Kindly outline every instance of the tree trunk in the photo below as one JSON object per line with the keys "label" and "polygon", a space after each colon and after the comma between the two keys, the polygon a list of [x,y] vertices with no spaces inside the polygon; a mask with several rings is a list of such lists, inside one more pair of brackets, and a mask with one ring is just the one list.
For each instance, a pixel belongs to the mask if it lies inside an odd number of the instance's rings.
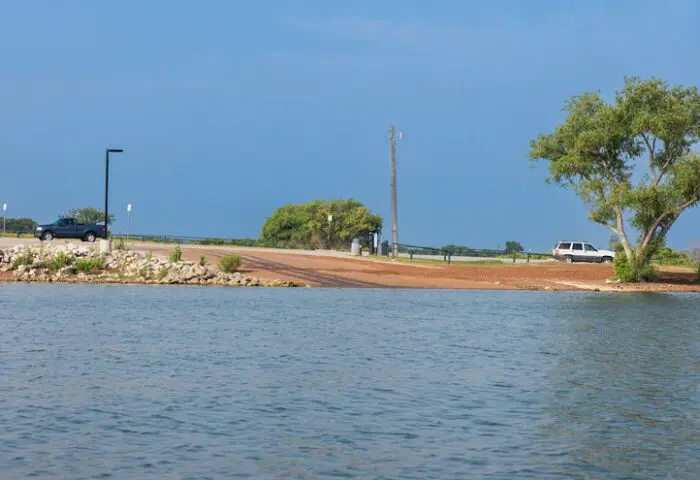
{"label": "tree trunk", "polygon": [[624,222],[622,212],[620,208],[616,208],[617,224],[617,233],[620,238],[626,255],[628,259],[632,257],[632,248],[627,236],[624,226]]}

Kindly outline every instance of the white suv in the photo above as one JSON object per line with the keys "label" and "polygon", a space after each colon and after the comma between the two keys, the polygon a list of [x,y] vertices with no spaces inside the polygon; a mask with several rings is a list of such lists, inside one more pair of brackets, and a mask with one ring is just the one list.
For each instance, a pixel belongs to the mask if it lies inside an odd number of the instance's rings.
{"label": "white suv", "polygon": [[553,254],[554,258],[570,263],[577,262],[586,262],[607,263],[612,262],[616,253],[608,250],[601,250],[593,246],[591,243],[582,241],[559,241],[553,249]]}

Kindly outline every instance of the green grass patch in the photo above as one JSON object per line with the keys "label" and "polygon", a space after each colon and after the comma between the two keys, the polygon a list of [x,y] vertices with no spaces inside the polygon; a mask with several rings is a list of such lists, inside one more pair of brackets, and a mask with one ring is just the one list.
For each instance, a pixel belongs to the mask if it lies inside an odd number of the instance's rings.
{"label": "green grass patch", "polygon": [[[551,258],[551,256],[540,254],[530,254],[530,260],[545,260]],[[528,258],[527,253],[515,253],[515,260],[519,259],[523,260]],[[499,255],[495,258],[504,259],[508,259],[512,260],[514,256],[511,252],[511,254],[507,254]]]}
{"label": "green grass patch", "polygon": [[74,266],[77,271],[83,273],[89,274],[98,273],[105,268],[105,259],[100,257],[96,257],[94,258],[80,258],[76,259]]}
{"label": "green grass patch", "polygon": [[[512,262],[506,262],[496,259],[482,259],[484,260],[464,261],[465,260],[459,261],[452,260],[451,265],[466,266],[505,266],[512,265]],[[449,264],[441,258],[437,259],[432,259],[414,258],[412,261],[410,258],[400,257],[394,260],[399,263],[419,265],[425,265],[446,266]],[[364,257],[372,260],[387,261],[395,261],[390,258],[382,257],[375,257],[372,256],[368,257]]]}
{"label": "green grass patch", "polygon": [[458,264],[463,265],[467,265],[498,266],[503,266],[512,265],[512,262],[508,263],[509,262],[504,262],[500,260],[480,260],[476,261],[469,261],[457,262]]}

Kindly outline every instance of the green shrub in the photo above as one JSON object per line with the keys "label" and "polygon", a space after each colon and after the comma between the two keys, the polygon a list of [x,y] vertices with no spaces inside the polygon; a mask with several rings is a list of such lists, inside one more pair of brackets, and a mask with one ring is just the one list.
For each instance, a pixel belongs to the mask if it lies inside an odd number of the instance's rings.
{"label": "green shrub", "polygon": [[617,278],[626,283],[647,282],[652,282],[658,279],[659,273],[650,265],[645,265],[640,267],[637,262],[629,262],[626,253],[622,252],[617,254],[614,260],[614,268]]}
{"label": "green shrub", "polygon": [[158,280],[162,280],[166,277],[168,273],[168,269],[166,268],[161,268],[158,272],[157,276]]}
{"label": "green shrub", "polygon": [[178,244],[175,249],[171,252],[170,257],[170,261],[174,263],[180,262],[182,257],[182,252],[181,248]]}
{"label": "green shrub", "polygon": [[200,255],[199,265],[202,266],[206,266],[207,263],[206,258],[203,254],[201,257]]}
{"label": "green shrub", "polygon": [[146,254],[146,260],[150,261],[151,260],[153,255],[152,251],[149,250]]}
{"label": "green shrub", "polygon": [[219,262],[219,268],[222,272],[231,273],[236,272],[240,268],[241,264],[241,260],[239,256],[235,255],[228,255],[221,258]]}
{"label": "green shrub", "polygon": [[633,282],[637,280],[633,278],[630,265],[627,260],[627,257],[624,251],[617,253],[614,259],[614,269],[616,276],[620,281],[625,282]]}
{"label": "green shrub", "polygon": [[11,270],[15,270],[19,267],[24,265],[29,266],[33,265],[35,260],[35,254],[28,250],[22,254],[14,257],[11,264]]}
{"label": "green shrub", "polygon": [[645,282],[653,282],[657,281],[659,277],[659,273],[654,267],[650,265],[646,265],[640,269],[639,274],[640,281]]}
{"label": "green shrub", "polygon": [[105,265],[105,260],[101,257],[97,257],[93,258],[80,258],[76,259],[74,267],[80,272],[85,273],[96,273],[104,269]]}
{"label": "green shrub", "polygon": [[59,252],[54,258],[49,261],[47,266],[50,270],[55,272],[60,270],[64,267],[70,265],[71,261],[72,262],[65,252]]}
{"label": "green shrub", "polygon": [[149,266],[143,266],[143,267],[139,269],[139,274],[142,278],[147,279],[149,278],[150,274],[150,269],[147,267]]}
{"label": "green shrub", "polygon": [[690,266],[694,265],[693,259],[689,253],[681,251],[677,251],[667,247],[661,247],[654,257],[658,260],[660,264],[667,265]]}

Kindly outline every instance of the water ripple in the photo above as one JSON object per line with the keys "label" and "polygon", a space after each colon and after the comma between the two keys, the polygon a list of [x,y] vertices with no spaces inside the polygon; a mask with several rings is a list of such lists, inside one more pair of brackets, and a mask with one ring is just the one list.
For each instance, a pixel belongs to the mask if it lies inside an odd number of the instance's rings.
{"label": "water ripple", "polygon": [[0,469],[2,478],[117,478],[121,479],[204,478],[356,478],[360,479],[555,478],[697,478],[700,459],[700,297],[689,295],[635,295],[568,293],[396,291],[246,290],[194,288],[0,285]]}

